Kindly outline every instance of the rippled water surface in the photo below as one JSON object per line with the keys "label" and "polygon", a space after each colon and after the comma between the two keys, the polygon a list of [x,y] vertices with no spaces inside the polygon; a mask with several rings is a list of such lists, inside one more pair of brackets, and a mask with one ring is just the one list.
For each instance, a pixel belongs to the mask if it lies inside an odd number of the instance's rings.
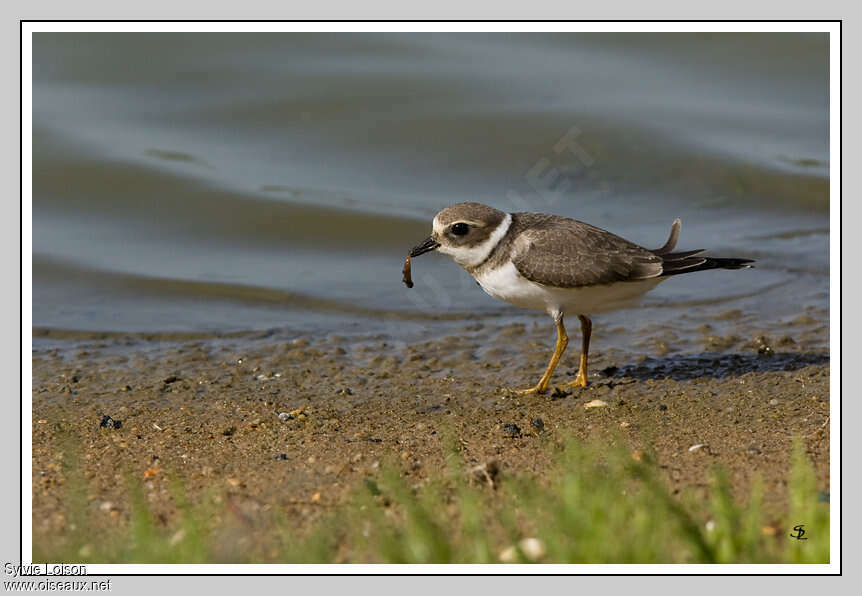
{"label": "rippled water surface", "polygon": [[611,327],[623,329],[618,344],[661,327],[684,335],[705,321],[763,328],[828,321],[829,264],[828,37],[822,34],[35,34],[33,48],[33,321],[36,327],[102,331],[219,331],[289,329],[304,333],[386,333],[393,336],[426,335],[464,327],[464,320],[484,322],[545,321],[486,296],[466,273],[445,257],[431,254],[414,261],[414,290],[401,285],[401,265],[408,250],[427,235],[434,212],[451,203],[475,199],[504,209],[552,212],[581,219],[653,248],[664,243],[673,218],[683,218],[680,249],[708,247],[712,255],[757,258],[756,270],[699,273],[667,280],[643,300],[643,307],[604,316]]}

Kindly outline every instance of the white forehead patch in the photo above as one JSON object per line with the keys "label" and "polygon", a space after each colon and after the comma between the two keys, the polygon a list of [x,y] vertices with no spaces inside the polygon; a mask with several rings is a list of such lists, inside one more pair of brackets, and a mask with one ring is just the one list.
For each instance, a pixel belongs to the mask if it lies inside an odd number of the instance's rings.
{"label": "white forehead patch", "polygon": [[510,227],[512,219],[510,214],[506,214],[505,217],[484,242],[472,247],[454,247],[446,244],[445,229],[435,217],[433,224],[434,231],[441,243],[438,252],[450,255],[460,265],[465,268],[474,267],[485,261],[496,246],[505,235]]}
{"label": "white forehead patch", "polygon": [[432,223],[432,229],[435,235],[442,235],[445,229],[445,227],[439,221],[438,217],[436,215]]}

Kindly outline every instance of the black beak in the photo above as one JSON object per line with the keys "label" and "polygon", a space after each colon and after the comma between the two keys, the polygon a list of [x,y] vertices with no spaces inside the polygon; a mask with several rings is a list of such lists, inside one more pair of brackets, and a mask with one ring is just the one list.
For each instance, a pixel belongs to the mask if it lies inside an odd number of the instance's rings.
{"label": "black beak", "polygon": [[441,245],[431,237],[431,235],[420,244],[412,249],[409,254],[410,257],[416,257],[436,249]]}

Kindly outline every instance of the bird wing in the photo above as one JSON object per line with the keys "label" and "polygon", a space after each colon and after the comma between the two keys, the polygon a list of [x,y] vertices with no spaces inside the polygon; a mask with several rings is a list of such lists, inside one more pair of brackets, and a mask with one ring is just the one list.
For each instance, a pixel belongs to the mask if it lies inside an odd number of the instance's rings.
{"label": "bird wing", "polygon": [[[523,277],[540,284],[566,288],[654,278],[663,274],[662,258],[651,251],[604,230],[576,220],[553,215],[518,213],[517,222],[520,232],[513,248],[513,263]],[[673,232],[668,245],[676,244]]]}

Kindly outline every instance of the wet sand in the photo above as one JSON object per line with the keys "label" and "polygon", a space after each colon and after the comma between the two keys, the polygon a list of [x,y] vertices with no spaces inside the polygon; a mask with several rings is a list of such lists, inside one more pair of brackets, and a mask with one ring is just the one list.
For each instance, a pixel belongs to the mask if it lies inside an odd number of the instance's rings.
{"label": "wet sand", "polygon": [[[461,333],[408,345],[385,337],[297,337],[286,331],[228,335],[104,334],[34,330],[33,371],[33,543],[50,540],[68,528],[63,447],[72,436],[88,488],[87,500],[95,518],[109,528],[129,518],[126,476],[141,479],[147,499],[161,523],[170,524],[177,513],[169,483],[179,479],[192,499],[220,490],[242,515],[251,517],[272,510],[287,510],[304,521],[339,503],[362,478],[393,462],[418,484],[445,468],[446,437],[457,439],[466,465],[497,462],[505,473],[543,474],[549,463],[548,442],[566,439],[626,444],[629,449],[654,452],[673,494],[705,491],[714,463],[726,468],[736,495],[747,495],[755,476],[763,478],[764,508],[769,516],[785,512],[792,440],[799,437],[814,465],[820,490],[829,493],[829,354],[802,337],[711,338],[714,351],[668,355],[660,345],[649,357],[595,349],[587,389],[560,388],[576,374],[579,342],[574,336],[546,395],[515,396],[507,388],[532,386],[547,364],[553,338],[547,327],[465,324]],[[607,403],[601,408],[584,407],[595,399]],[[816,332],[822,344],[825,324]]]}

